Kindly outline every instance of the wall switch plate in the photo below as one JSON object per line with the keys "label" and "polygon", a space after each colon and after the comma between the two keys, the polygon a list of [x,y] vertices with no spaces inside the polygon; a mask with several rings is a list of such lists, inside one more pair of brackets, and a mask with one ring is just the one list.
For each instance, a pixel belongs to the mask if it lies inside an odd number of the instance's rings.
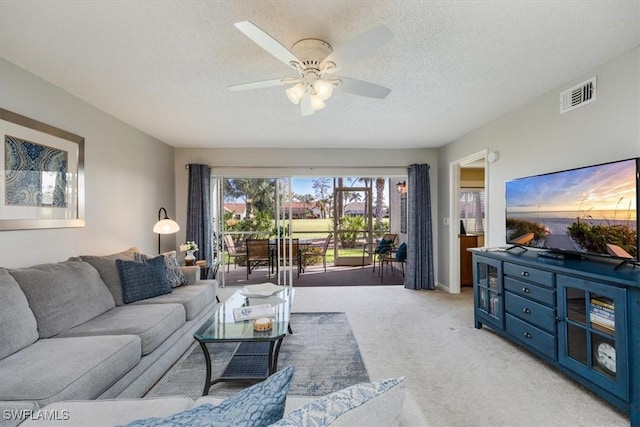
{"label": "wall switch plate", "polygon": [[445,226],[446,226],[450,225],[450,221],[449,217],[444,217],[443,220]]}

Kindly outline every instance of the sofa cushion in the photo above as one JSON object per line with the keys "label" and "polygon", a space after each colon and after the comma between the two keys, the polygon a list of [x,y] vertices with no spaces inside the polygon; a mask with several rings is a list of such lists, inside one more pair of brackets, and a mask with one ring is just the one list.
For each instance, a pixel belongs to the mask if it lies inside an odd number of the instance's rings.
{"label": "sofa cushion", "polygon": [[141,355],[149,354],[185,323],[185,311],[183,306],[179,304],[150,304],[148,305],[131,305],[116,307],[86,322],[59,335],[61,337],[112,335],[137,335],[141,340]]}
{"label": "sofa cushion", "polygon": [[143,262],[116,260],[116,264],[119,272],[122,288],[122,297],[125,304],[164,294],[171,292],[172,288],[167,280],[164,257],[160,256]]}
{"label": "sofa cushion", "polygon": [[215,297],[217,293],[217,282],[213,281],[207,281],[192,285],[182,286],[174,289],[171,293],[158,296],[138,301],[132,304],[156,304],[175,303],[182,304],[185,309],[187,322],[193,319],[204,309],[215,303]]}
{"label": "sofa cushion", "polygon": [[84,400],[57,402],[43,408],[49,413],[62,414],[66,411],[69,415],[69,419],[63,419],[60,415],[58,420],[46,420],[42,418],[33,417],[20,424],[20,427],[42,426],[53,427],[89,426],[94,427],[111,427],[124,424],[143,417],[167,417],[175,413],[191,408],[194,402],[189,397],[163,397],[161,398],[129,399],[103,399],[95,401],[88,401]]}
{"label": "sofa cushion", "polygon": [[69,399],[92,399],[97,397],[114,382],[126,373],[140,361],[140,339],[134,335],[60,338],[42,339],[0,361],[0,400],[35,400],[42,406],[51,402]]}
{"label": "sofa cushion", "polygon": [[0,267],[0,360],[35,342],[38,338],[38,333],[36,319],[30,308],[26,297],[15,280],[6,269]]}
{"label": "sofa cushion", "polygon": [[181,266],[180,268],[184,275],[187,281],[187,285],[190,285],[200,281],[201,277],[200,278],[201,268],[198,266]]}
{"label": "sofa cushion", "polygon": [[67,261],[59,263],[39,265],[27,268],[8,270],[21,287],[36,318],[40,337],[49,338],[99,315],[114,307],[115,303],[113,298],[97,271],[90,264],[79,261]]}
{"label": "sofa cushion", "polygon": [[[176,250],[167,252],[160,254],[164,257],[165,267],[165,271],[167,278],[167,280],[172,288],[187,285],[188,281],[178,262]],[[134,256],[136,261],[145,262],[152,258],[147,255],[140,253],[135,253]]]}
{"label": "sofa cushion", "polygon": [[115,304],[119,306],[123,304],[121,283],[115,260],[118,259],[133,261],[135,253],[141,251],[136,247],[132,247],[124,251],[112,255],[102,256],[83,255],[79,258],[91,264],[98,272],[114,298]]}
{"label": "sofa cushion", "polygon": [[246,389],[226,399],[218,405],[206,404],[200,405],[193,408],[173,415],[167,418],[160,418],[156,417],[143,419],[131,422],[127,427],[143,427],[177,425],[190,426],[225,426],[248,427],[266,427],[281,419],[284,414],[285,403],[294,369],[291,365],[272,375],[265,380]]}
{"label": "sofa cushion", "polygon": [[24,420],[29,418],[31,414],[36,414],[39,408],[38,403],[31,401],[4,401],[0,400],[0,427],[15,427]]}
{"label": "sofa cushion", "polygon": [[291,412],[281,420],[272,425],[277,426],[285,426],[294,427],[314,425],[321,426],[351,426],[355,425],[398,426],[401,419],[406,391],[404,385],[405,377],[400,378],[393,378],[378,382],[357,384],[322,397]]}

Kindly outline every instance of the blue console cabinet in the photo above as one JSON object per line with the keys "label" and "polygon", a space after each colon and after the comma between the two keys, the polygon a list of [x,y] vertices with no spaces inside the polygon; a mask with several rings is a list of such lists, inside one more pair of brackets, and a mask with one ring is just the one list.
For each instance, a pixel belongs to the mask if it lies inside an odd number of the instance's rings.
{"label": "blue console cabinet", "polygon": [[616,264],[601,260],[563,260],[537,256],[535,250],[517,254],[506,251],[487,251],[472,248],[474,271],[474,320],[476,329],[486,325],[501,335],[515,342],[579,382],[629,415],[631,427],[640,427],[640,269],[629,265],[614,271]]}

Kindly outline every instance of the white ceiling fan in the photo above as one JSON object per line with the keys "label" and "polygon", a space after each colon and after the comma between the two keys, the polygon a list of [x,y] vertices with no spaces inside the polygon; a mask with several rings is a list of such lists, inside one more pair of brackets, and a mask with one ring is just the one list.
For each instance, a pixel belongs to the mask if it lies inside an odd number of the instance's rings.
{"label": "white ceiling fan", "polygon": [[233,24],[258,45],[297,72],[299,76],[260,81],[229,86],[229,90],[235,91],[256,89],[282,85],[291,85],[285,92],[293,104],[300,104],[302,116],[307,116],[325,107],[325,102],[332,94],[334,87],[353,94],[380,99],[384,99],[390,92],[388,88],[361,80],[337,76],[333,74],[366,57],[393,38],[391,31],[386,26],[381,25],[357,36],[335,50],[326,42],[316,39],[303,39],[295,43],[290,50],[250,21],[244,21]]}

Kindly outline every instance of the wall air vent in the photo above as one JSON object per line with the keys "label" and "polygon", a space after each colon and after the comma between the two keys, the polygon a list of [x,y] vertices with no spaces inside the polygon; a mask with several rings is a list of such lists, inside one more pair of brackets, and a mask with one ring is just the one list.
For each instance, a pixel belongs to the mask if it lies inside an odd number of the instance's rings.
{"label": "wall air vent", "polygon": [[572,110],[583,106],[596,100],[596,76],[565,91],[560,94],[560,114],[562,114]]}

